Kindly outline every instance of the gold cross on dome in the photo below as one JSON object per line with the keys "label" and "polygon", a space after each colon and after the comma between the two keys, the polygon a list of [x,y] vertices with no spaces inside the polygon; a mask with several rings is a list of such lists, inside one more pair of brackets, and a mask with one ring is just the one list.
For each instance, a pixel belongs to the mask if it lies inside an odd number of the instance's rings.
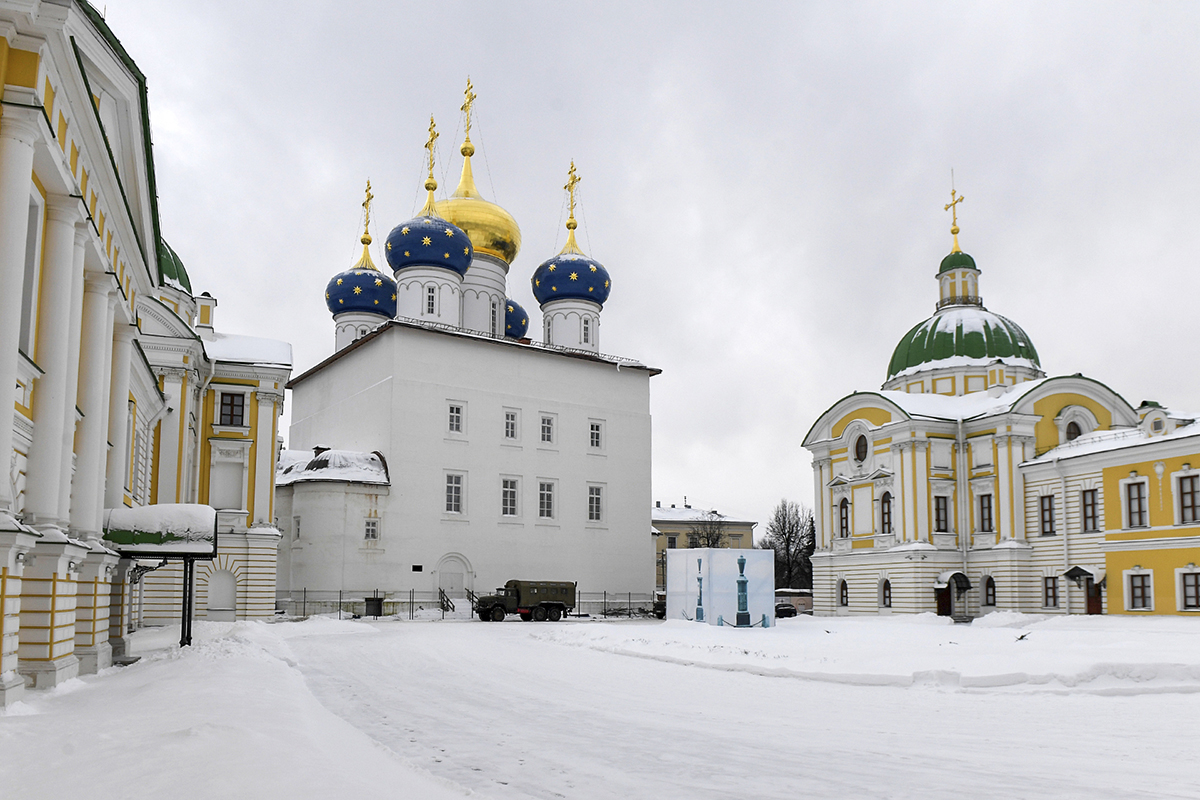
{"label": "gold cross on dome", "polygon": [[568,182],[563,188],[569,192],[570,204],[569,218],[574,218],[574,210],[576,202],[576,186],[581,180],[576,173],[576,168],[572,159],[570,167]]}
{"label": "gold cross on dome", "polygon": [[433,117],[431,114],[429,130],[429,137],[425,147],[428,151],[429,177],[432,180],[434,172],[434,143],[440,134],[436,130],[436,125]]}
{"label": "gold cross on dome", "polygon": [[956,212],[956,206],[965,200],[965,196],[958,196],[952,187],[952,203],[945,205],[944,210],[952,210],[952,225],[951,232],[954,238],[952,252],[954,253],[961,252],[957,238],[960,229],[957,225]]}
{"label": "gold cross on dome", "polygon": [[366,185],[366,194],[365,199],[362,205],[365,211],[364,233],[369,232],[370,212],[370,205],[374,196],[371,192],[371,186],[369,178]]}
{"label": "gold cross on dome", "polygon": [[473,104],[477,97],[473,91],[473,87],[470,79],[468,75],[466,88],[464,94],[465,99],[463,104],[459,110],[465,113],[465,139],[469,141],[469,134],[471,126],[471,115]]}

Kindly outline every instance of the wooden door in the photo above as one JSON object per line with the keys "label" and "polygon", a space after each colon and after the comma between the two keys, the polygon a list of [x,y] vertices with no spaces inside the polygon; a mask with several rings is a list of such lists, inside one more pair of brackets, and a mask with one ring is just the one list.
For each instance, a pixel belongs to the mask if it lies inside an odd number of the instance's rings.
{"label": "wooden door", "polygon": [[952,616],[952,604],[951,589],[948,585],[946,588],[940,588],[935,590],[937,605],[937,616]]}
{"label": "wooden door", "polygon": [[1093,578],[1089,577],[1085,581],[1086,597],[1086,613],[1090,615],[1103,613],[1103,607],[1100,587],[1094,582]]}

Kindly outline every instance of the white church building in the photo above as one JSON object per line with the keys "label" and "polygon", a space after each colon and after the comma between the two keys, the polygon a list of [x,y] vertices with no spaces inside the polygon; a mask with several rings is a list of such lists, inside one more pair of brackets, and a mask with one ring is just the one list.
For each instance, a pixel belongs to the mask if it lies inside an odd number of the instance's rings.
{"label": "white church building", "polygon": [[471,171],[470,110],[474,97],[468,86],[462,178],[452,197],[436,201],[432,157],[435,133],[431,123],[428,201],[417,217],[393,228],[384,247],[392,278],[377,268],[370,255],[370,191],[361,259],[329,282],[325,296],[336,326],[334,354],[291,380],[293,413],[289,444],[278,462],[276,514],[285,538],[277,565],[281,606],[332,592],[430,597],[490,591],[510,579],[577,581],[579,592],[652,592],[650,378],[660,370],[600,352],[601,311],[612,287],[606,267],[582,253],[575,240],[575,170],[571,166],[567,246],[535,269],[531,284],[543,314],[543,342],[527,339],[528,316],[506,291],[510,266],[520,246],[520,229],[507,211],[479,197]]}

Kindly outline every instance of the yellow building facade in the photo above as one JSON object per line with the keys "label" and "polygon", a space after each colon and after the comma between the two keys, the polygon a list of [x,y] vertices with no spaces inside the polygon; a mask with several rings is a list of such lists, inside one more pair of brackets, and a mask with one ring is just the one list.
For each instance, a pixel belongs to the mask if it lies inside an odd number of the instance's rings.
{"label": "yellow building facade", "polygon": [[248,616],[272,612],[276,531],[270,527],[278,417],[292,359],[286,343],[222,335],[211,326],[216,300],[193,296],[187,271],[160,234],[145,78],[96,10],[88,2],[0,2],[0,382],[13,388],[13,414],[0,421],[0,692],[0,705],[18,698],[26,685],[48,687],[79,673],[103,668],[124,655],[125,636],[136,625],[178,620],[181,589],[178,571],[125,557],[104,538],[105,509],[172,503],[210,503],[220,508],[221,553],[197,571],[197,616]]}
{"label": "yellow building facade", "polygon": [[722,532],[721,548],[753,548],[753,532],[758,522],[739,519],[721,514],[715,510],[694,508],[686,502],[677,508],[675,504],[668,504],[665,508],[659,500],[652,510],[652,533],[655,544],[656,588],[661,591],[666,586],[666,552],[671,549],[707,546],[700,540],[704,537],[697,532],[708,526],[712,528],[717,522]]}
{"label": "yellow building facade", "polygon": [[1078,374],[1048,378],[1028,336],[1017,324],[984,308],[975,260],[958,247],[956,218],[953,249],[938,270],[939,293],[934,315],[907,332],[893,354],[882,390],[859,392],[839,400],[816,421],[803,442],[813,457],[817,552],[813,554],[815,611],[820,614],[930,612],[964,619],[998,610],[1038,613],[1200,614],[1200,470],[1200,423],[1148,401],[1135,408],[1104,384]]}

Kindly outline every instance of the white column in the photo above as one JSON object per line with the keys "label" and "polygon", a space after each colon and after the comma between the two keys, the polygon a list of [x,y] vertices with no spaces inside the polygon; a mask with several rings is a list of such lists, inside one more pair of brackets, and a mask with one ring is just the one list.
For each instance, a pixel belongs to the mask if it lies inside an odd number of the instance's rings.
{"label": "white column", "polygon": [[74,397],[68,397],[68,362],[72,275],[75,259],[75,224],[81,217],[81,202],[76,198],[49,194],[46,205],[47,218],[41,298],[38,313],[38,361],[43,373],[33,394],[33,417],[35,428],[28,459],[25,505],[26,522],[39,529],[59,527],[59,483],[64,452],[64,430],[67,408],[74,405]]}
{"label": "white column", "polygon": [[111,445],[108,455],[104,500],[104,508],[117,508],[123,506],[125,485],[128,475],[128,449],[127,444],[129,411],[128,407],[130,372],[133,344],[134,327],[121,324],[114,333],[112,354],[111,391],[108,410],[108,441]]}
{"label": "white column", "polygon": [[80,424],[77,466],[72,482],[72,493],[70,510],[71,528],[78,536],[99,536],[102,510],[102,492],[108,427],[107,402],[109,391],[108,365],[111,357],[114,306],[112,279],[108,274],[88,273],[85,278],[82,324],[83,333],[80,372],[79,403],[84,416]]}
{"label": "white column", "polygon": [[254,513],[252,520],[252,525],[273,525],[271,514],[271,502],[274,480],[274,471],[272,467],[275,445],[273,437],[276,399],[282,400],[281,396],[261,391],[256,393],[258,407],[256,435],[255,483],[252,488]]}
{"label": "white column", "polygon": [[68,349],[66,365],[67,382],[66,387],[67,402],[64,412],[62,451],[63,455],[60,466],[58,513],[61,526],[66,527],[70,517],[70,504],[72,480],[73,457],[75,445],[76,407],[79,402],[79,365],[81,344],[85,249],[90,234],[85,225],[76,225],[75,230],[71,290],[70,314],[67,323],[67,339]]}
{"label": "white column", "polygon": [[0,494],[0,529],[14,528],[12,488],[8,476],[13,447],[13,390],[16,382],[22,295],[27,237],[29,198],[35,142],[39,137],[36,112],[12,106],[4,106],[0,120],[0,288],[0,368]]}
{"label": "white column", "polygon": [[182,368],[160,368],[155,372],[163,378],[163,390],[170,411],[162,417],[158,459],[153,468],[157,477],[158,495],[152,501],[156,503],[171,503],[182,502],[180,490],[183,480],[179,473],[181,461],[180,451],[183,446],[183,434],[180,429],[180,419],[186,419],[184,389],[186,370]]}

